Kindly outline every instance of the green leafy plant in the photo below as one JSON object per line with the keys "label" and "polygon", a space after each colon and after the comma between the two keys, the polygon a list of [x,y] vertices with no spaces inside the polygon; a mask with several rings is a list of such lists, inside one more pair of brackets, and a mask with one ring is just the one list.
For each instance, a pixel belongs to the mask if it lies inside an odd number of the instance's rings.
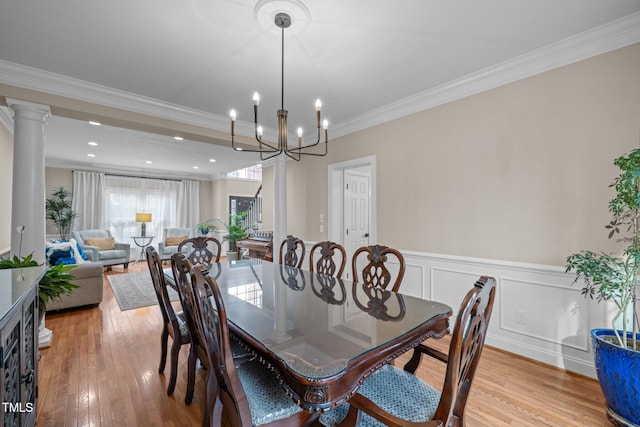
{"label": "green leafy plant", "polygon": [[[640,265],[640,149],[635,149],[629,155],[620,157],[614,160],[614,164],[621,170],[620,174],[610,186],[616,189],[616,197],[609,202],[609,210],[614,218],[606,227],[609,231],[609,239],[618,234],[622,237],[618,240],[625,243],[626,247],[620,256],[586,251],[570,255],[566,261],[566,271],[576,272],[576,281],[583,281],[582,295],[591,298],[597,297],[598,301],[612,301],[618,309],[611,321],[619,346],[638,349],[637,339],[628,340],[629,324],[635,337],[639,327],[635,303],[636,287]],[[618,331],[615,324],[622,320],[622,334]],[[631,307],[632,313],[629,319],[629,312]]]}
{"label": "green leafy plant", "polygon": [[250,227],[244,225],[242,221],[248,213],[247,211],[229,215],[229,221],[230,222],[226,223],[220,219],[215,219],[224,225],[227,230],[228,234],[223,238],[229,242],[229,251],[233,252],[237,251],[236,241],[240,239],[247,237],[247,231]]}
{"label": "green leafy plant", "polygon": [[210,222],[213,220],[207,220],[207,221],[197,224],[196,228],[200,234],[205,235],[212,231],[216,230],[216,229],[215,225]]}
{"label": "green leafy plant", "polygon": [[[38,294],[41,312],[46,311],[47,304],[51,301],[59,299],[64,295],[70,295],[78,286],[70,282],[75,278],[69,271],[73,269],[76,265],[71,265],[57,264],[59,265],[50,266],[39,283]],[[9,269],[16,268],[35,267],[40,265],[33,258],[33,254],[29,254],[28,256],[24,257],[15,256],[11,259],[0,261],[0,269]]]}
{"label": "green leafy plant", "polygon": [[59,188],[54,189],[49,198],[47,198],[45,203],[46,219],[55,224],[58,230],[61,240],[68,240],[72,224],[77,215],[72,209],[71,200],[71,193],[61,185]]}

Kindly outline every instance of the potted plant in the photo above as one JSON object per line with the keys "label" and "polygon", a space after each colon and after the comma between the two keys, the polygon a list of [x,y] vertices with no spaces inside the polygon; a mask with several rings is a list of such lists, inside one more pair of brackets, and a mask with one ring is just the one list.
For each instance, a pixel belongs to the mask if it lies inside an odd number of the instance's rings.
{"label": "potted plant", "polygon": [[59,188],[54,189],[49,198],[46,199],[45,205],[46,219],[49,220],[56,225],[61,240],[68,240],[72,224],[77,215],[72,209],[71,200],[71,193],[61,185]]}
{"label": "potted plant", "polygon": [[197,224],[196,228],[199,233],[203,236],[209,235],[207,234],[211,231],[217,230],[216,229],[215,225],[210,222],[213,220],[207,220],[207,221]]}
{"label": "potted plant", "polygon": [[247,237],[247,231],[250,227],[244,225],[242,221],[247,214],[247,212],[242,212],[235,214],[229,214],[229,223],[226,223],[220,219],[216,220],[223,224],[227,230],[227,234],[223,239],[229,242],[229,249],[227,253],[228,260],[237,259],[237,248],[236,243],[238,239],[242,239]]}
{"label": "potted plant", "polygon": [[620,256],[589,251],[573,254],[567,258],[566,270],[576,273],[576,281],[583,280],[582,294],[586,297],[592,298],[596,295],[598,301],[612,301],[617,309],[611,324],[611,329],[595,329],[591,331],[597,375],[608,407],[607,416],[615,425],[630,426],[640,425],[640,377],[638,370],[640,363],[640,335],[638,331],[638,319],[635,303],[636,288],[640,266],[640,149],[635,149],[628,155],[617,158],[613,163],[622,171],[610,186],[616,189],[616,197],[610,201],[609,206],[613,219],[606,227],[609,231],[609,238],[619,234],[626,246]]}

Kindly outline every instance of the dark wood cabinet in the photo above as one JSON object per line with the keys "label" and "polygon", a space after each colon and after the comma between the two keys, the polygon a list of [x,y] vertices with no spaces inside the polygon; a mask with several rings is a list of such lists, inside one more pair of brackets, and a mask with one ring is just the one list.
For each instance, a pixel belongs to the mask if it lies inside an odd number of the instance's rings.
{"label": "dark wood cabinet", "polygon": [[38,283],[46,271],[46,267],[30,267],[32,268],[0,270],[0,359],[2,363],[0,373],[0,403],[2,407],[0,413],[0,426],[34,426],[36,421],[37,397],[38,332],[39,317],[38,302]]}

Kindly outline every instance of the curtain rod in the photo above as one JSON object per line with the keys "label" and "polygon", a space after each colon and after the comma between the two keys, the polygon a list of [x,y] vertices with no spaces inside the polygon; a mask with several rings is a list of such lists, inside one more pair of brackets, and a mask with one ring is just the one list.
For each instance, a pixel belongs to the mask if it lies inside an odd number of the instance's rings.
{"label": "curtain rod", "polygon": [[[105,176],[124,177],[128,178],[145,179],[152,179],[166,181],[172,181],[179,182],[184,181],[183,179],[161,178],[152,177],[144,176],[137,176],[120,174],[108,173],[104,173]],[[85,171],[88,172],[96,172],[94,171]],[[86,172],[84,171],[77,171],[80,172]],[[74,173],[77,170],[73,170]],[[101,172],[97,172],[95,173],[99,173]]]}

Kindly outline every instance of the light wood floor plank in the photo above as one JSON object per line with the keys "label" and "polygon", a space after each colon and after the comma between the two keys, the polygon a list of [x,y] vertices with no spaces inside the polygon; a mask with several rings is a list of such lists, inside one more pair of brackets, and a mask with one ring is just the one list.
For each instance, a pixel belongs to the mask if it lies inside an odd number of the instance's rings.
{"label": "light wood floor plank", "polygon": [[[187,347],[181,350],[177,385],[173,396],[166,395],[170,367],[168,363],[163,374],[158,374],[161,316],[157,306],[121,312],[115,300],[106,276],[125,272],[120,265],[105,273],[103,302],[96,308],[84,308],[46,314],[46,326],[54,332],[51,348],[41,350],[39,377],[38,426],[162,426],[173,427],[201,425],[204,405],[204,373],[198,370],[193,404],[185,406]],[[486,346],[467,406],[467,427],[516,426],[520,427],[561,426],[590,427],[611,426],[606,418],[604,400],[596,381]],[[423,360],[417,375],[439,388],[444,376],[444,364]],[[130,264],[129,271],[146,271],[146,263]],[[401,365],[409,358],[406,354],[395,363]],[[443,338],[437,345],[446,348],[447,339]]]}

